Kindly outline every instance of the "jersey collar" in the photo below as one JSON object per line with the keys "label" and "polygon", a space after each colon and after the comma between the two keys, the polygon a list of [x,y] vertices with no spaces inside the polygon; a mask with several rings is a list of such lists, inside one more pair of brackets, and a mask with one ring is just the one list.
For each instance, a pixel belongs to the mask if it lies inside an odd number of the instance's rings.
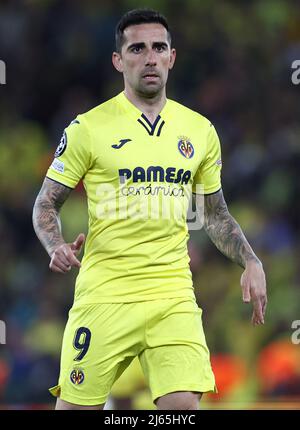
{"label": "jersey collar", "polygon": [[169,100],[167,99],[165,104],[159,115],[158,115],[153,123],[151,123],[144,113],[141,111],[126,97],[124,92],[121,92],[117,97],[118,102],[120,103],[126,112],[131,115],[131,117],[141,124],[150,136],[160,136],[162,130],[165,123],[166,114],[169,106]]}

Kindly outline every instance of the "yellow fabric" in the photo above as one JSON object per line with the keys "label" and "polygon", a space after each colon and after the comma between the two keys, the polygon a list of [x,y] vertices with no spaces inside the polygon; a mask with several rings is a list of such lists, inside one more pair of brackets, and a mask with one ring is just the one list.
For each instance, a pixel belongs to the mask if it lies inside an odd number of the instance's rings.
{"label": "yellow fabric", "polygon": [[96,303],[123,303],[173,297],[194,297],[186,243],[189,237],[186,221],[186,212],[191,191],[197,192],[196,183],[202,183],[205,193],[213,193],[221,188],[220,175],[220,145],[215,129],[205,117],[169,99],[157,119],[156,127],[151,128],[142,114],[122,93],[79,117],[67,127],[56,157],[46,176],[73,189],[82,177],[87,194],[89,215],[89,228],[82,265],[76,282],[75,302],[83,304]]}
{"label": "yellow fabric", "polygon": [[139,390],[146,387],[146,383],[144,375],[138,359],[136,357],[116,382],[113,386],[111,390],[111,396],[115,398],[125,398],[132,397]]}
{"label": "yellow fabric", "polygon": [[[111,391],[112,386],[130,364],[135,356],[138,356],[153,400],[168,393],[176,391],[192,391],[201,392],[216,391],[214,377],[210,363],[210,358],[202,326],[201,316],[202,312],[193,299],[175,299],[153,300],[148,302],[77,305],[71,309],[63,340],[59,384],[49,391],[54,395],[59,395],[61,399],[79,405],[95,405],[105,403]],[[88,339],[83,335],[75,340],[80,326],[91,333],[84,355],[82,350]],[[76,372],[81,375],[81,379],[76,381],[72,376]]]}

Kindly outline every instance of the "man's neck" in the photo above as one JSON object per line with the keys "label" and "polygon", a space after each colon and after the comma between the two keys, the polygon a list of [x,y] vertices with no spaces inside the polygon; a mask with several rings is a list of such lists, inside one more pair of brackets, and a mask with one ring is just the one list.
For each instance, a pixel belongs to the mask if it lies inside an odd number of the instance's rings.
{"label": "man's neck", "polygon": [[125,87],[124,93],[128,100],[132,103],[148,118],[151,123],[153,123],[165,105],[167,99],[166,98],[165,88],[158,94],[153,97],[146,98],[136,94],[132,90]]}

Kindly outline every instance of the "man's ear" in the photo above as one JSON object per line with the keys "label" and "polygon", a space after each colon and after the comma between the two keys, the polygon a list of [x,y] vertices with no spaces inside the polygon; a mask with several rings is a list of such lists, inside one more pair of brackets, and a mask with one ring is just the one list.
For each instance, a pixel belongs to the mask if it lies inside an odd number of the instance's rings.
{"label": "man's ear", "polygon": [[176,56],[176,51],[173,47],[171,50],[170,58],[169,69],[170,71],[173,67],[175,62]]}
{"label": "man's ear", "polygon": [[121,73],[123,72],[123,67],[121,55],[117,52],[113,52],[112,57],[112,62],[117,71]]}

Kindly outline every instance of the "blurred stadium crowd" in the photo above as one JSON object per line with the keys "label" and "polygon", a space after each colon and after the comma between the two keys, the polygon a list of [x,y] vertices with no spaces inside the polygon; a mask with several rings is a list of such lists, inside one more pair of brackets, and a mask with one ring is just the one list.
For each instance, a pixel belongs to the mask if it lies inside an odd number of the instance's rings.
{"label": "blurred stadium crowd", "polygon": [[[0,230],[1,237],[0,258],[0,317],[7,325],[7,345],[0,345],[0,407],[44,404],[50,406],[55,402],[47,390],[57,382],[61,341],[68,311],[72,304],[75,273],[65,276],[53,275],[48,268],[48,257],[35,236],[31,221],[32,206],[63,130],[75,116],[113,96],[122,90],[122,80],[111,64],[111,55],[114,45],[114,27],[124,12],[135,7],[148,6],[159,9],[169,20],[178,57],[175,67],[170,76],[168,96],[202,113],[214,123],[221,139],[223,154],[223,188],[231,213],[236,217],[257,253],[264,263],[268,283],[269,301],[265,326],[253,328],[251,324],[251,306],[242,304],[239,281],[242,270],[222,256],[210,242],[203,231],[192,231],[189,248],[197,298],[203,310],[203,321],[220,395],[206,396],[204,402],[232,401],[244,406],[254,400],[300,398],[300,345],[291,343],[292,321],[300,319],[300,120],[300,85],[293,85],[291,79],[291,63],[300,57],[300,2],[295,0],[233,1],[160,0],[147,2],[128,0],[105,1],[47,0],[3,1],[0,5],[0,57],[7,65],[7,84],[0,86]],[[115,387],[113,396],[118,407],[151,408],[151,403],[137,364],[129,370]],[[86,231],[87,215],[83,189],[79,185],[62,211],[63,232],[67,240],[73,240],[79,231]]]}

